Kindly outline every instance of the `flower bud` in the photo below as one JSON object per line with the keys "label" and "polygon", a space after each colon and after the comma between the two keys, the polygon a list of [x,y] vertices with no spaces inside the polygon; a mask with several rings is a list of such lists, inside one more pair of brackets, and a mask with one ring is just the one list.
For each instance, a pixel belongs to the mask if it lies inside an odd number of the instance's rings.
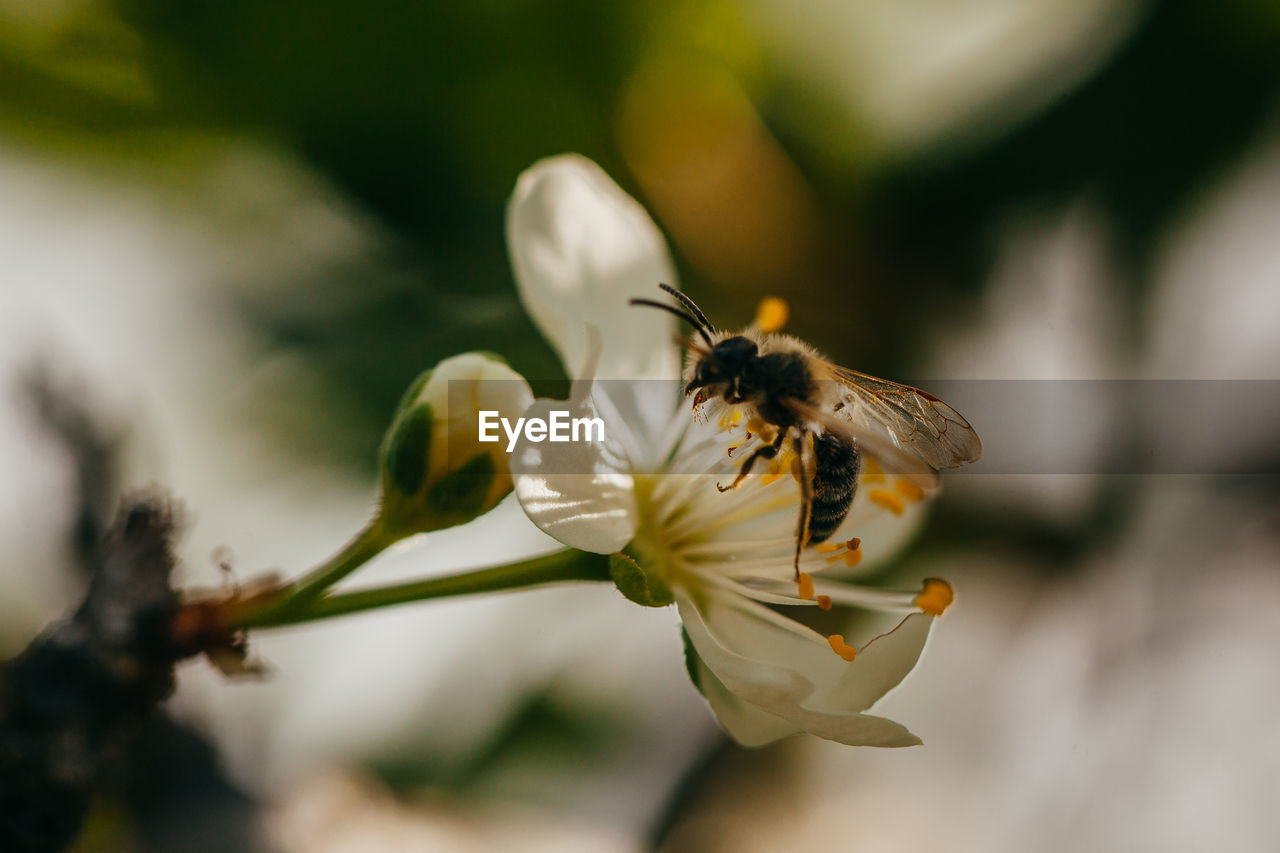
{"label": "flower bud", "polygon": [[480,442],[480,412],[491,412],[515,422],[534,401],[528,382],[495,355],[477,352],[450,357],[421,375],[409,388],[384,439],[381,452],[382,512],[386,522],[406,532],[433,530],[463,523],[491,509],[512,489],[505,439],[498,428],[498,441]]}

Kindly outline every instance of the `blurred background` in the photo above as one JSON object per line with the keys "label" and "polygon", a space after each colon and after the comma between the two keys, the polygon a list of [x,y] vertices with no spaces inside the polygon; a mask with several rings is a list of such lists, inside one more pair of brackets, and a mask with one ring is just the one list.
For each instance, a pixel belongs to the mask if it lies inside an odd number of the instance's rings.
{"label": "blurred background", "polygon": [[[413,3],[276,0],[170,3],[153,0],[0,0],[0,630],[0,658],[16,652],[80,596],[73,550],[120,488],[159,483],[186,503],[183,585],[305,569],[336,549],[368,514],[377,442],[403,388],[423,368],[464,349],[498,350],[544,394],[564,388],[558,362],[517,303],[503,238],[503,206],[519,172],[542,156],[575,150],[594,158],[651,211],[675,250],[684,286],[719,323],[744,324],[763,295],[787,297],[794,331],[840,362],[880,376],[929,380],[1176,380],[1248,380],[1274,396],[1280,360],[1280,8],[1269,0],[812,0]],[[634,607],[604,587],[560,588],[415,606],[263,635],[254,648],[271,672],[262,682],[228,682],[200,663],[183,666],[169,729],[94,811],[78,850],[618,850],[1269,850],[1280,831],[1280,683],[1272,660],[1280,629],[1280,427],[1223,412],[1204,439],[1214,469],[1131,476],[1099,460],[1186,439],[1178,408],[1154,405],[1054,424],[1055,470],[954,475],[921,539],[888,570],[907,578],[946,575],[960,594],[914,675],[877,708],[922,736],[923,748],[873,752],[800,737],[754,752],[727,743],[685,676],[675,615]],[[507,504],[469,527],[407,542],[360,573],[370,583],[459,568],[545,544]],[[54,388],[84,413],[102,464],[88,471],[61,446],[33,387]],[[957,403],[988,442],[1000,419]]]}

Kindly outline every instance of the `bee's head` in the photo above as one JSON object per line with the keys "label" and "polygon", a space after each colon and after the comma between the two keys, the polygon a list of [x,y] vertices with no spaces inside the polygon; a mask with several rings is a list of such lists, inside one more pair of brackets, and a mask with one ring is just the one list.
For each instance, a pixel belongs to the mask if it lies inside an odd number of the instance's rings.
{"label": "bee's head", "polygon": [[686,394],[701,387],[711,396],[722,396],[730,403],[741,403],[749,390],[742,385],[748,366],[758,353],[758,345],[753,341],[741,335],[727,338],[715,344],[707,355],[698,362],[694,375],[686,388]]}

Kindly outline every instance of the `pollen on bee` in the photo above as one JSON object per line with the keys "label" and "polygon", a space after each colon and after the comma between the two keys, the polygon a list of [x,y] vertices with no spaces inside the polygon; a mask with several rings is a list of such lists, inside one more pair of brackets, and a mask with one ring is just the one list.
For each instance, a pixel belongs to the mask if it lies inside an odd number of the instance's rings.
{"label": "pollen on bee", "polygon": [[744,416],[741,408],[734,406],[720,418],[719,425],[722,430],[729,431],[734,429],[742,423]]}
{"label": "pollen on bee", "polygon": [[954,592],[951,586],[946,580],[938,578],[929,578],[924,580],[922,592],[913,599],[913,604],[926,614],[936,616],[941,615],[954,600]]}
{"label": "pollen on bee", "polygon": [[767,297],[758,303],[755,319],[755,324],[762,332],[769,333],[779,331],[787,322],[789,315],[789,306],[785,300],[775,297]]}
{"label": "pollen on bee", "polygon": [[797,580],[798,591],[799,597],[805,600],[812,600],[814,597],[814,583],[810,574],[801,572]]}
{"label": "pollen on bee", "polygon": [[924,495],[924,490],[917,484],[908,479],[900,478],[894,481],[894,489],[903,497],[910,501],[918,501],[922,499]]}
{"label": "pollen on bee", "polygon": [[896,515],[901,515],[905,510],[905,504],[902,497],[895,492],[883,489],[876,489],[868,492],[868,497],[871,501],[888,509]]}
{"label": "pollen on bee", "polygon": [[785,453],[771,460],[768,473],[762,479],[762,485],[769,485],[781,478],[789,467],[786,463],[787,457]]}
{"label": "pollen on bee", "polygon": [[846,661],[853,661],[856,655],[857,650],[853,647],[846,644],[843,635],[839,634],[833,634],[828,636],[828,642],[833,652],[834,652]]}

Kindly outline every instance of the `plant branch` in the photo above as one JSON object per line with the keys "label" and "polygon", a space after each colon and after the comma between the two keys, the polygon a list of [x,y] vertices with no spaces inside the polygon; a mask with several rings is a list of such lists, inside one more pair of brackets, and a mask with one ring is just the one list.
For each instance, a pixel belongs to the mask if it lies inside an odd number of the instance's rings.
{"label": "plant branch", "polygon": [[253,628],[259,629],[304,623],[373,609],[438,598],[520,588],[565,581],[610,581],[608,556],[572,550],[564,550],[517,563],[435,578],[324,596],[301,602],[293,597],[274,606],[227,613],[225,625],[230,630]]}

